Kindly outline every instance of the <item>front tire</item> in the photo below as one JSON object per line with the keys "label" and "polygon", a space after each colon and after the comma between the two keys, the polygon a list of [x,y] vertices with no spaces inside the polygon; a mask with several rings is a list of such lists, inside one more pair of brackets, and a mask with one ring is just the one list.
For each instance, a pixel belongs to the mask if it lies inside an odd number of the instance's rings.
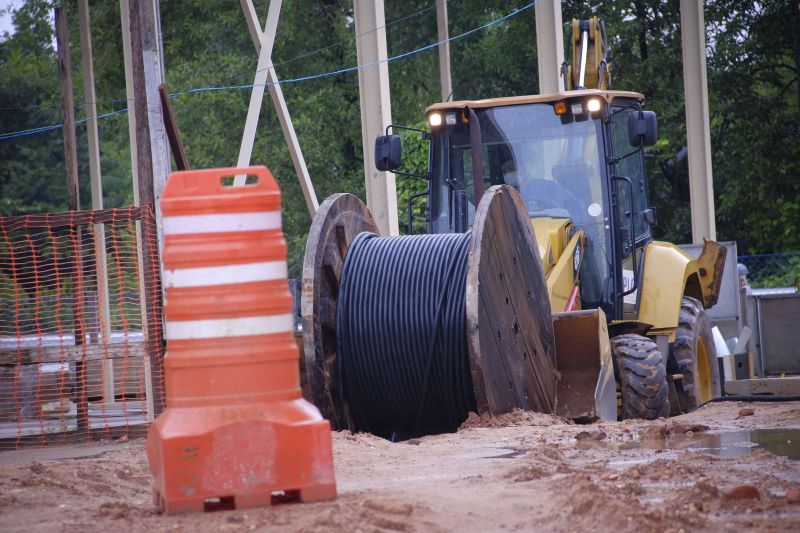
{"label": "front tire", "polygon": [[665,366],[662,355],[654,341],[644,336],[633,334],[623,334],[611,339],[612,352],[617,370],[618,381],[620,385],[622,401],[622,419],[631,419],[635,418],[651,420],[669,415],[669,398]]}
{"label": "front tire", "polygon": [[679,325],[676,331],[676,338],[671,348],[681,374],[687,409],[693,409],[721,394],[719,370],[717,362],[716,351],[710,324],[701,303],[692,297],[684,296],[682,302],[679,318]]}

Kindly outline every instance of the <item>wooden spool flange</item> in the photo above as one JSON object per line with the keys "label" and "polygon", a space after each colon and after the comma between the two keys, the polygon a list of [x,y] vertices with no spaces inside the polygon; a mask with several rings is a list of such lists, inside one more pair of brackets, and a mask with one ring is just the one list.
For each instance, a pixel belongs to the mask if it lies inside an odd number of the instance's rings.
{"label": "wooden spool flange", "polygon": [[[516,408],[550,413],[554,411],[556,390],[555,347],[549,300],[535,238],[525,206],[517,191],[510,187],[497,186],[485,191],[476,211],[469,248],[466,284],[466,330],[473,387],[479,413],[501,414]],[[306,395],[331,422],[335,430],[353,426],[340,418],[339,412],[347,412],[347,406],[340,410],[337,381],[332,369],[336,356],[336,312],[340,276],[349,245],[357,234],[363,231],[378,233],[376,225],[365,205],[355,195],[336,194],[325,201],[317,212],[308,237],[304,267],[301,305],[307,381]]]}
{"label": "wooden spool flange", "polygon": [[346,255],[350,244],[357,234],[365,231],[379,234],[378,228],[365,204],[356,196],[346,193],[339,193],[328,197],[318,209],[309,232],[304,261],[301,302],[306,383],[304,395],[319,408],[324,417],[330,421],[334,429],[342,429],[348,426],[339,418],[338,401],[338,392],[333,374],[333,366],[336,356],[336,312],[340,278]]}
{"label": "wooden spool flange", "polygon": [[475,396],[479,413],[502,414],[515,408],[550,413],[554,412],[557,382],[554,335],[549,299],[542,266],[528,212],[518,192],[509,186],[494,186],[484,192],[475,214],[468,260],[466,299],[466,318],[470,363]]}

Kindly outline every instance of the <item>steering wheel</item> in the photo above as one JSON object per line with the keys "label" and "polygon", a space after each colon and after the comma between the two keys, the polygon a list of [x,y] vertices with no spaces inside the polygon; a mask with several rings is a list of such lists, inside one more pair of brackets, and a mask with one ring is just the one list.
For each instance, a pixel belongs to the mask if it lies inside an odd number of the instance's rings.
{"label": "steering wheel", "polygon": [[585,219],[587,215],[586,208],[583,201],[568,189],[559,183],[551,180],[535,179],[523,179],[521,181],[521,189],[526,191],[523,197],[529,210],[534,210],[532,206],[539,205],[546,209],[550,208],[565,209],[569,214],[571,219],[575,222]]}
{"label": "steering wheel", "polygon": [[565,206],[560,204],[556,199],[548,196],[538,196],[534,197],[525,198],[525,201],[530,211],[536,211],[550,209],[561,209],[568,210]]}

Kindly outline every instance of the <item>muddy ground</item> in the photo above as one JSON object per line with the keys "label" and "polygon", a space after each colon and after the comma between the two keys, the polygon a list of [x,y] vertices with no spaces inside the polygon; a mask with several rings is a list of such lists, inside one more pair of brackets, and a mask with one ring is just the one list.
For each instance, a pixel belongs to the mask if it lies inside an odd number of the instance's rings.
{"label": "muddy ground", "polygon": [[[758,428],[800,428],[800,402],[781,403],[716,403],[690,414],[668,420],[575,425],[553,416],[518,412],[494,420],[471,418],[459,432],[393,443],[365,434],[335,433],[333,439],[339,497],[333,502],[310,504],[287,504],[264,508],[178,516],[159,515],[152,506],[149,470],[142,440],[78,447],[0,452],[0,531],[226,531],[255,530],[286,531],[611,531],[618,532],[711,531],[800,531],[800,462],[753,446],[743,436],[730,431]],[[778,435],[785,448],[797,452],[797,442],[785,443],[795,436]],[[721,446],[723,453],[740,454],[726,457],[714,451]]]}

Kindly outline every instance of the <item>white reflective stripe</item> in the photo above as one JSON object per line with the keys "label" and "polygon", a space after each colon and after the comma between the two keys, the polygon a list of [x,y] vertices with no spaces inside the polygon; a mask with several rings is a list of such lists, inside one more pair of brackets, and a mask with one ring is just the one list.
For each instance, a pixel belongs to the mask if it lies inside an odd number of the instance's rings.
{"label": "white reflective stripe", "polygon": [[165,235],[178,235],[187,234],[271,230],[281,228],[281,215],[280,211],[264,212],[232,213],[173,216],[163,216],[163,227]]}
{"label": "white reflective stripe", "polygon": [[166,339],[171,340],[205,339],[228,337],[235,337],[290,332],[294,332],[294,318],[291,313],[282,315],[247,317],[238,318],[182,321],[166,321]]}
{"label": "white reflective stripe", "polygon": [[163,279],[166,288],[204,287],[215,285],[226,285],[284,279],[288,279],[287,265],[285,261],[264,262],[219,266],[178,269],[165,269]]}

